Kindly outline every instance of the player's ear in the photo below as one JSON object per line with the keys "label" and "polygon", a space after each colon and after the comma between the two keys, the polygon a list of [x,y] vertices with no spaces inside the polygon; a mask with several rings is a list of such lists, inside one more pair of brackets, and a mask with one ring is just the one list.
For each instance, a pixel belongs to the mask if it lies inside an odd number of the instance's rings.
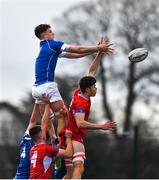
{"label": "player's ear", "polygon": [[45,36],[47,36],[45,32],[42,32],[40,36],[40,39],[46,39],[47,37]]}
{"label": "player's ear", "polygon": [[85,92],[89,92],[90,88],[87,88],[86,87]]}

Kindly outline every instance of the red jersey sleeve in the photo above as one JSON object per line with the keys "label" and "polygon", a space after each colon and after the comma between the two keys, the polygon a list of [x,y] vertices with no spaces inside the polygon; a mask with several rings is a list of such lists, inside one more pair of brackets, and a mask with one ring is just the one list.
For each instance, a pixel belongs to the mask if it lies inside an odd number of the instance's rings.
{"label": "red jersey sleeve", "polygon": [[75,112],[76,113],[85,113],[87,109],[87,104],[86,106],[85,102],[81,101],[77,100],[79,101],[76,101],[75,106],[75,110],[74,108]]}

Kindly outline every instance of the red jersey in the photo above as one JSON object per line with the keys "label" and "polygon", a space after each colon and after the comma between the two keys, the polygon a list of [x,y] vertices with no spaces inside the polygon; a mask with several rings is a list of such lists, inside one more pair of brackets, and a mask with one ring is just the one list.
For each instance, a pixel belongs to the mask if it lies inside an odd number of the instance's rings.
{"label": "red jersey", "polygon": [[53,168],[53,157],[54,159],[58,152],[58,148],[55,146],[48,144],[38,144],[33,146],[30,151],[30,179],[50,179],[52,178]]}
{"label": "red jersey", "polygon": [[77,140],[75,141],[83,142],[83,139],[87,132],[87,129],[85,128],[78,128],[76,123],[74,115],[76,114],[74,113],[84,113],[85,115],[84,120],[87,121],[89,116],[91,103],[90,98],[88,98],[84,97],[82,93],[80,92],[80,88],[77,88],[74,92],[72,100],[69,111],[69,119],[68,126],[73,133],[72,141],[73,140]]}

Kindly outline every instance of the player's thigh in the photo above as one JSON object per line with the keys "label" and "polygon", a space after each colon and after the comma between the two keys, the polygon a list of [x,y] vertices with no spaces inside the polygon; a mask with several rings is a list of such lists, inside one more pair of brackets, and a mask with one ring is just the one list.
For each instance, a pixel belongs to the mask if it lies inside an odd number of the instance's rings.
{"label": "player's thigh", "polygon": [[35,103],[38,104],[42,104],[43,103],[40,92],[42,91],[40,90],[44,88],[44,85],[40,85],[42,86],[33,86],[32,89],[32,96],[35,100]]}
{"label": "player's thigh", "polygon": [[61,100],[59,100],[55,102],[51,102],[50,107],[51,105],[51,109],[54,111],[52,112],[57,112],[63,109],[64,107],[64,102]]}
{"label": "player's thigh", "polygon": [[72,159],[73,164],[76,164],[76,162],[81,162],[83,165],[86,158],[85,153],[85,148],[83,143],[76,141],[72,140],[73,150],[74,151],[73,158],[72,157],[73,161]]}
{"label": "player's thigh", "polygon": [[63,102],[61,95],[59,91],[56,83],[54,82],[50,83],[47,83],[46,86],[46,95],[47,93],[50,97],[50,103],[55,104],[61,104],[59,103]]}

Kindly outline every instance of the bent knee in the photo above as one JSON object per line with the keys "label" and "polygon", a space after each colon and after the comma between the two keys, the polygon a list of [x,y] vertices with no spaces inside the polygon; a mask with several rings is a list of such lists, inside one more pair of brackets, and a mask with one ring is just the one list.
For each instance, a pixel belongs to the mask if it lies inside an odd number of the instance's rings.
{"label": "bent knee", "polygon": [[63,116],[63,117],[67,116],[68,111],[66,107],[65,106],[61,106],[56,112],[55,110],[55,115],[56,117],[60,117]]}
{"label": "bent knee", "polygon": [[62,101],[57,101],[50,104],[51,106],[51,110],[52,108],[53,112],[57,112],[61,109],[63,108],[64,104],[64,102]]}
{"label": "bent knee", "polygon": [[75,163],[74,161],[73,167],[74,165],[74,169],[78,169],[82,174],[84,171],[84,163],[81,161],[76,161]]}

